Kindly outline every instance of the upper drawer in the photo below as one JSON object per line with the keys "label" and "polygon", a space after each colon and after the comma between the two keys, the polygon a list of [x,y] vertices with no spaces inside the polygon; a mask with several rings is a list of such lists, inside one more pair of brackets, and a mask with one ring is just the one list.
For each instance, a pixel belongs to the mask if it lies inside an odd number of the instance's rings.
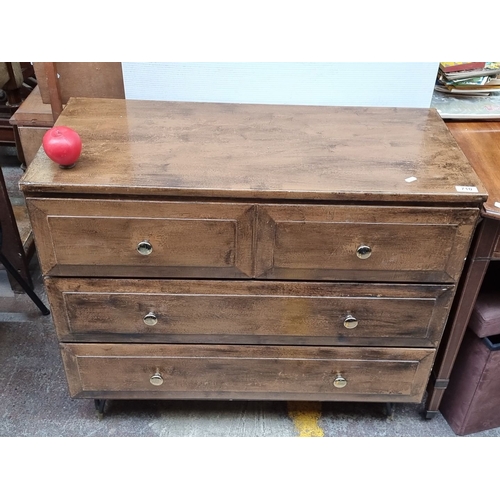
{"label": "upper drawer", "polygon": [[252,248],[254,209],[252,205],[224,203],[198,203],[141,201],[44,199],[30,198],[27,201],[43,274],[59,276],[190,277],[242,278],[252,275]]}
{"label": "upper drawer", "polygon": [[260,205],[258,209],[256,269],[256,276],[261,278],[282,279],[382,281],[455,282],[460,275],[479,213],[478,209],[427,208],[364,206]]}
{"label": "upper drawer", "polygon": [[479,212],[475,209],[316,205],[263,205],[203,202],[134,201],[28,198],[27,202],[43,273],[55,276],[241,278],[257,277],[263,279],[373,281],[455,282],[460,274]]}

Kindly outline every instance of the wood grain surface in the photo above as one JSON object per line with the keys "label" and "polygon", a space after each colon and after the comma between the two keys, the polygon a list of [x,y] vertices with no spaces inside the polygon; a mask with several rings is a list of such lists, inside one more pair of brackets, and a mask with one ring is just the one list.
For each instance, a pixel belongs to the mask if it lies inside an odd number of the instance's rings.
{"label": "wood grain surface", "polygon": [[[421,400],[434,354],[434,349],[362,348],[349,347],[331,348],[326,347],[167,345],[158,344],[142,345],[112,344],[61,344],[62,353],[67,372],[71,396],[75,397],[150,398],[188,399],[192,398],[223,399],[240,399],[376,401],[394,401],[417,402]],[[165,382],[159,386],[152,385],[149,378],[158,372]],[[332,384],[339,374],[347,380],[347,385],[340,389]]]}
{"label": "wood grain surface", "polygon": [[[421,402],[481,208],[488,194],[436,110],[420,109],[244,105],[75,98],[71,99],[56,123],[74,128],[83,138],[82,156],[73,169],[60,169],[40,149],[20,183],[25,194],[72,397],[88,398],[251,399]],[[344,388],[333,385],[340,376],[348,381]],[[137,252],[141,245],[151,247],[147,256]]]}
{"label": "wood grain surface", "polygon": [[484,208],[485,216],[497,219],[500,219],[500,122],[490,121],[482,121],[478,122],[448,122],[447,125],[453,135],[464,152],[489,194],[488,199],[484,204]]}
{"label": "wood grain surface", "polygon": [[[42,192],[213,197],[384,201],[472,203],[486,199],[486,192],[444,123],[434,109],[329,107],[217,104],[72,98],[56,123],[72,127],[80,134],[83,142],[82,155],[74,169],[62,170],[40,150],[21,183],[24,190]],[[456,186],[473,187],[473,192],[458,192]]]}
{"label": "wood grain surface", "polygon": [[[463,255],[468,247],[480,210],[453,208],[368,207],[352,205],[314,205],[211,203],[121,200],[70,200],[66,198],[27,198],[43,273],[61,276],[82,276],[240,278],[330,280],[455,282],[463,267]],[[359,259],[356,252],[360,245],[369,245],[373,254],[367,259]],[[145,256],[140,254],[136,248],[142,240],[152,244],[152,254]]]}
{"label": "wood grain surface", "polygon": [[[57,62],[53,63],[59,76],[59,87],[62,104],[66,104],[71,97],[95,97],[104,98],[123,99],[125,96],[122,67],[121,62]],[[34,62],[34,68],[39,85],[43,102],[50,104],[51,100],[50,95],[50,90],[45,63],[41,62]]]}
{"label": "wood grain surface", "polygon": [[[430,347],[437,345],[454,293],[454,286],[432,285],[282,282],[189,280],[149,280],[46,278],[46,284],[58,336],[61,341],[98,342],[150,342],[321,345],[352,345]],[[349,315],[359,322],[355,328],[346,328],[345,321]],[[144,318],[152,312],[158,323],[151,325],[145,324]]]}

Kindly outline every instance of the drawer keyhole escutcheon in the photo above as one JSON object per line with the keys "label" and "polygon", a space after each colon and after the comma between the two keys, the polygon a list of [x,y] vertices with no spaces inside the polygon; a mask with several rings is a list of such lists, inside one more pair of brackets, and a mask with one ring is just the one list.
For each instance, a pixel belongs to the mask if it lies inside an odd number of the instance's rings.
{"label": "drawer keyhole escutcheon", "polygon": [[144,316],[143,320],[146,325],[151,326],[156,325],[158,321],[157,317],[154,312],[150,312]]}
{"label": "drawer keyhole escutcheon", "polygon": [[333,384],[336,388],[344,388],[347,384],[347,380],[340,374],[335,377]]}
{"label": "drawer keyhole escutcheon", "polygon": [[344,327],[348,329],[353,329],[357,327],[358,325],[358,321],[355,317],[350,314],[349,314],[345,317],[344,322]]}
{"label": "drawer keyhole escutcheon", "polygon": [[141,241],[137,246],[137,251],[142,255],[148,255],[152,253],[153,249],[152,244],[148,241]]}
{"label": "drawer keyhole escutcheon", "polygon": [[162,375],[158,372],[155,373],[155,374],[151,376],[150,381],[151,384],[155,386],[160,386],[162,385],[164,381]]}
{"label": "drawer keyhole escutcheon", "polygon": [[361,245],[357,248],[356,253],[357,257],[361,259],[366,259],[370,257],[372,253],[372,250],[370,246],[366,245]]}

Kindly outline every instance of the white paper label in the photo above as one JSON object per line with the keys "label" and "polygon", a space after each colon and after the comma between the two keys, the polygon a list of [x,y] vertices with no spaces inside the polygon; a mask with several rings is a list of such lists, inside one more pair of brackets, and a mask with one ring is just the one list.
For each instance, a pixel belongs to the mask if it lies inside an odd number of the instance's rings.
{"label": "white paper label", "polygon": [[495,202],[494,205],[495,207],[500,208],[500,202]]}
{"label": "white paper label", "polygon": [[408,183],[410,183],[415,181],[418,179],[415,177],[409,177],[404,180]]}
{"label": "white paper label", "polygon": [[456,190],[459,192],[465,192],[474,193],[478,192],[478,191],[477,187],[473,186],[455,186]]}

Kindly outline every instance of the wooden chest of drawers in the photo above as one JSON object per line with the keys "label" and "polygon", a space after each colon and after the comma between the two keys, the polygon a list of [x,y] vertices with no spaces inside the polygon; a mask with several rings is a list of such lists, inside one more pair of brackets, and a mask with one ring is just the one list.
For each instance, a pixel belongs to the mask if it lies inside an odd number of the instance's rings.
{"label": "wooden chest of drawers", "polygon": [[56,124],[73,127],[83,138],[83,154],[74,169],[62,170],[40,150],[21,182],[27,204],[72,398],[174,398],[280,399],[421,402],[486,192],[435,110],[408,109],[307,107],[149,102],[82,98],[71,99]]}

